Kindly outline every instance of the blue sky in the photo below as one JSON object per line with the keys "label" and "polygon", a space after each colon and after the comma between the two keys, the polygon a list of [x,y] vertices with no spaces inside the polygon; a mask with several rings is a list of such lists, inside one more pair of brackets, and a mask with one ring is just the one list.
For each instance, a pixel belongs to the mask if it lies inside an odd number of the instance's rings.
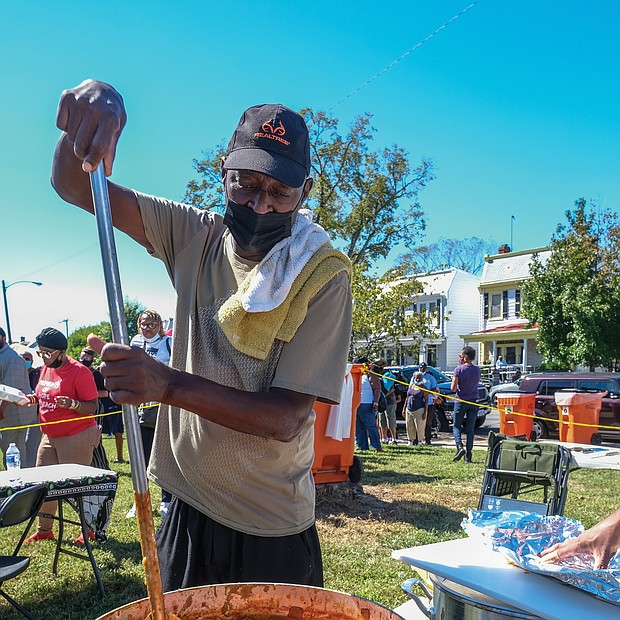
{"label": "blue sky", "polygon": [[[409,151],[413,163],[426,156],[435,162],[437,177],[419,197],[428,219],[427,243],[442,237],[481,237],[509,243],[512,214],[514,250],[543,246],[579,196],[597,200],[605,208],[620,210],[620,2],[596,0],[561,2],[480,0],[475,6],[367,87],[339,102],[468,5],[468,1],[325,2],[295,3],[280,1],[220,3],[109,2],[100,3],[32,1],[5,5],[0,26],[0,68],[4,83],[0,107],[3,147],[0,153],[0,198],[3,236],[0,246],[0,277],[9,283],[24,279],[44,282],[42,288],[22,283],[8,289],[12,336],[31,338],[47,325],[72,329],[108,317],[94,219],[59,200],[49,185],[51,158],[59,133],[55,126],[55,111],[61,91],[91,77],[111,82],[124,96],[129,119],[118,150],[113,181],[139,190],[179,200],[193,175],[192,160],[230,135],[242,110],[256,103],[280,101],[293,108],[331,109],[345,127],[357,113],[373,113],[377,147],[396,143]],[[175,297],[161,264],[120,234],[117,240],[124,294],[171,316]]]}

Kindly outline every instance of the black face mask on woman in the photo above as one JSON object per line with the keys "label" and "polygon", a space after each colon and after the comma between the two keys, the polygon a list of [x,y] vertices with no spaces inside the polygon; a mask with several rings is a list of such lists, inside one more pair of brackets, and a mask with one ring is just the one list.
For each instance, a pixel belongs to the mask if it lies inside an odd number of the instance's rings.
{"label": "black face mask on woman", "polygon": [[59,368],[62,364],[62,352],[54,361],[47,366],[51,368],[55,369]]}
{"label": "black face mask on woman", "polygon": [[296,209],[283,213],[272,212],[258,215],[251,207],[240,205],[228,198],[224,222],[230,231],[237,245],[245,252],[257,255],[265,255],[280,241],[291,235],[292,217]]}

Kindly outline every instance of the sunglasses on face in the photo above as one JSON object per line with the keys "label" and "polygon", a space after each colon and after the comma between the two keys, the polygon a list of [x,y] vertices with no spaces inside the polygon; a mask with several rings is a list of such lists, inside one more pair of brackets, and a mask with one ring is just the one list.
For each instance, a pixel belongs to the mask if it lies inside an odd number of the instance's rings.
{"label": "sunglasses on face", "polygon": [[37,353],[41,358],[46,359],[50,359],[55,354],[60,352],[60,350],[47,351],[37,350]]}
{"label": "sunglasses on face", "polygon": [[141,322],[139,326],[143,329],[154,329],[158,327],[159,323],[154,321],[152,322]]}

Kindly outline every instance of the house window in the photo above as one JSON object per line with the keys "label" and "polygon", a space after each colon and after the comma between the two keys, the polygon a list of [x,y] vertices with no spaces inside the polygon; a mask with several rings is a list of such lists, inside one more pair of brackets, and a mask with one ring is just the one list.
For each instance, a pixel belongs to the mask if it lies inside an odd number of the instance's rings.
{"label": "house window", "polygon": [[440,324],[440,307],[438,302],[436,301],[431,301],[428,305],[428,311],[430,315],[434,315],[435,317],[435,323],[438,327]]}
{"label": "house window", "polygon": [[502,318],[502,294],[500,293],[490,295],[490,319],[497,318]]}
{"label": "house window", "polygon": [[516,317],[520,317],[521,304],[521,297],[520,290],[516,288],[515,293],[515,315]]}
{"label": "house window", "polygon": [[427,357],[426,361],[429,366],[436,367],[437,365],[437,345],[427,345]]}

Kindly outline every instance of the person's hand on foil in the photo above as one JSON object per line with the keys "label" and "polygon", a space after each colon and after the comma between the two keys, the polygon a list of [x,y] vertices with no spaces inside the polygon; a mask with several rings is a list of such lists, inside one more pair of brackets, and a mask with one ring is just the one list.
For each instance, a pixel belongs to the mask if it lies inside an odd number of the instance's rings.
{"label": "person's hand on foil", "polygon": [[607,568],[611,559],[620,547],[620,508],[608,517],[591,528],[585,531],[578,537],[556,544],[541,552],[541,558],[546,562],[553,562],[560,561],[578,554],[588,554],[593,556],[595,561],[594,568],[599,569]]}

